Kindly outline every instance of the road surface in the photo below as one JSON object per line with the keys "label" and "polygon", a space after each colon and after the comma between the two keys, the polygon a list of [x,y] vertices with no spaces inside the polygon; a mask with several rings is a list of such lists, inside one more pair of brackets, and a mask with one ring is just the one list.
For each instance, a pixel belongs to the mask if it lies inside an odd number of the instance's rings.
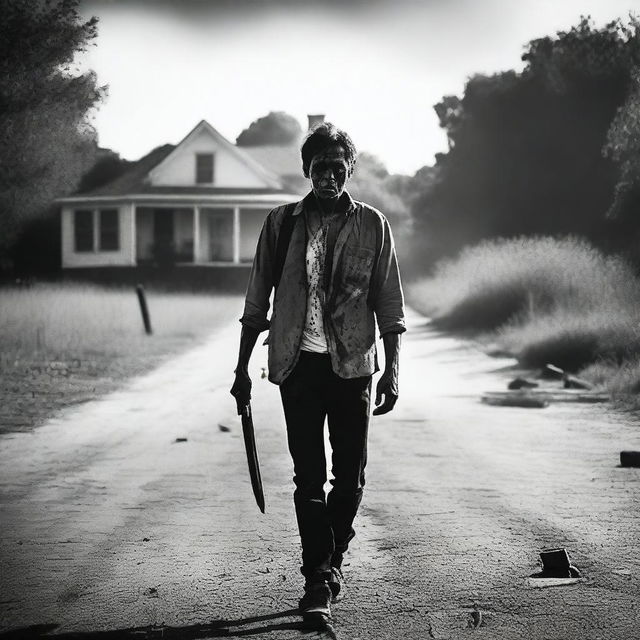
{"label": "road surface", "polygon": [[[506,361],[489,358],[469,344],[434,332],[415,314],[403,342],[400,400],[394,412],[371,420],[367,487],[352,547],[346,561],[347,597],[333,608],[335,634],[347,640],[478,638],[567,640],[640,637],[639,469],[619,468],[619,450],[640,448],[639,419],[596,405],[557,404],[541,410],[482,406],[478,400],[481,391],[504,389]],[[0,439],[2,591],[0,609],[0,638],[21,629],[25,638],[48,632],[71,638],[193,638],[248,637],[277,640],[328,635],[302,629],[294,610],[300,593],[299,544],[292,502],[291,470],[277,388],[259,377],[267,356],[263,347],[253,356],[254,412],[267,506],[263,517],[253,502],[239,422],[229,392],[239,330],[236,322],[201,346],[176,358],[121,391],[64,412],[33,433],[11,434]],[[586,580],[568,587],[534,588],[526,577],[538,570],[538,552],[546,547],[566,547]]]}

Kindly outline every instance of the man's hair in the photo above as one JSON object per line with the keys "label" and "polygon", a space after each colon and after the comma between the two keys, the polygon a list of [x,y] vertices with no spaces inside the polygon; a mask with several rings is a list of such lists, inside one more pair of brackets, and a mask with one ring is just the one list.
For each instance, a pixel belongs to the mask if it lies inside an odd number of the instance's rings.
{"label": "man's hair", "polygon": [[301,152],[303,165],[303,173],[305,177],[309,178],[309,171],[311,162],[314,156],[328,148],[334,146],[341,146],[345,152],[345,157],[349,170],[348,175],[351,176],[355,167],[357,152],[354,144],[349,135],[344,131],[339,129],[329,122],[320,124],[312,129],[305,138],[301,148]]}

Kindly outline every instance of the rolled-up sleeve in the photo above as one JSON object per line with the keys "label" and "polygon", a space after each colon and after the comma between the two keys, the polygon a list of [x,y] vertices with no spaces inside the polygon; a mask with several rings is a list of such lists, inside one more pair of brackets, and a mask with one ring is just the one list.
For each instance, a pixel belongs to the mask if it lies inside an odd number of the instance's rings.
{"label": "rolled-up sleeve", "polygon": [[402,333],[406,331],[404,311],[404,301],[394,241],[390,226],[387,220],[383,217],[382,234],[382,245],[375,275],[375,279],[377,290],[375,297],[374,311],[381,336],[387,333]]}
{"label": "rolled-up sleeve", "polygon": [[261,331],[268,329],[270,324],[267,318],[270,305],[269,301],[273,285],[275,247],[274,216],[277,209],[273,209],[266,217],[258,241],[248,284],[243,314],[239,321],[245,326]]}

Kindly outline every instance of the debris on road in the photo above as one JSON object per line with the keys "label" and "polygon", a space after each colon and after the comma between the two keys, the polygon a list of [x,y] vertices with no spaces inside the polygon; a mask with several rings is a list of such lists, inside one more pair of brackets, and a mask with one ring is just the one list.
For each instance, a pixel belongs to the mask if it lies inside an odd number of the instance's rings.
{"label": "debris on road", "polygon": [[576,389],[589,390],[593,388],[593,385],[587,381],[571,375],[566,374],[564,378],[564,389]]}
{"label": "debris on road", "polygon": [[529,584],[534,587],[545,587],[569,585],[584,581],[584,580],[578,568],[571,564],[568,552],[565,548],[557,548],[553,549],[545,549],[540,552],[540,558],[542,565],[542,571],[532,574],[529,578]]}
{"label": "debris on road", "polygon": [[526,388],[535,388],[539,386],[539,384],[535,382],[529,380],[525,378],[518,377],[511,381],[508,385],[508,390],[518,390]]}
{"label": "debris on road", "polygon": [[607,394],[568,389],[534,389],[502,392],[492,391],[484,393],[481,398],[484,403],[494,406],[521,407],[541,407],[546,406],[550,403],[564,402],[581,403],[597,403],[608,402],[610,398]]}
{"label": "debris on road", "polygon": [[565,374],[564,370],[552,364],[548,363],[543,368],[539,376],[544,379],[562,380],[564,378]]}
{"label": "debris on road", "polygon": [[543,397],[536,397],[525,392],[508,392],[504,393],[496,392],[484,394],[481,398],[482,402],[491,406],[517,407],[528,408],[546,408],[550,403]]}
{"label": "debris on road", "polygon": [[185,437],[176,437],[175,440],[176,443],[186,442],[189,440]]}
{"label": "debris on road", "polygon": [[220,423],[219,423],[218,427],[221,432],[230,432],[231,430],[229,427],[224,424]]}
{"label": "debris on road", "polygon": [[470,618],[468,622],[468,628],[472,628],[475,629],[483,625],[483,621],[482,614],[480,610],[475,610],[470,613]]}
{"label": "debris on road", "polygon": [[640,467],[640,451],[620,451],[620,467]]}

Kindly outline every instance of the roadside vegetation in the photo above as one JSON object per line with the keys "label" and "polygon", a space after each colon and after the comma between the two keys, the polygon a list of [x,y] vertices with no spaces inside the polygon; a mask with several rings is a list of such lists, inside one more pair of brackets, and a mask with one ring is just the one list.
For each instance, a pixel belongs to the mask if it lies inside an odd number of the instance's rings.
{"label": "roadside vegetation", "polygon": [[538,367],[551,363],[571,372],[577,372],[620,399],[640,404],[631,397],[640,391],[640,282],[629,265],[618,257],[605,256],[586,241],[574,238],[557,239],[544,237],[490,240],[465,250],[455,259],[441,262],[431,277],[417,281],[408,287],[408,300],[417,309],[432,318],[436,326],[478,336],[513,354],[524,367]]}
{"label": "roadside vegetation", "polygon": [[224,324],[241,315],[241,296],[149,292],[147,296],[153,331],[151,336],[145,335],[135,290],[127,289],[109,289],[91,285],[71,284],[44,284],[26,288],[3,288],[0,297],[0,385],[3,401],[0,411],[0,430],[19,431],[33,428],[61,407],[92,399],[117,388],[128,379],[151,370],[166,358],[198,343]]}

